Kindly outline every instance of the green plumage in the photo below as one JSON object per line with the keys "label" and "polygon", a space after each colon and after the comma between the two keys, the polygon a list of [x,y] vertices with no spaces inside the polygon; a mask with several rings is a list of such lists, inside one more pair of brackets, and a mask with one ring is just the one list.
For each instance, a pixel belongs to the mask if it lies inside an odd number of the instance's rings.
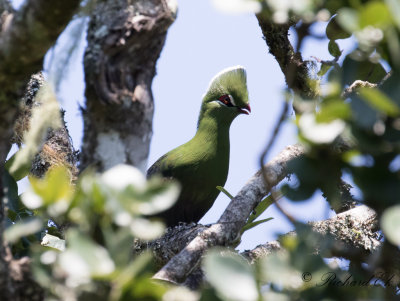
{"label": "green plumage", "polygon": [[[158,215],[163,218],[168,226],[172,226],[182,222],[198,222],[213,204],[219,193],[215,186],[224,186],[227,178],[229,166],[229,130],[231,123],[235,117],[242,113],[249,114],[244,109],[250,110],[248,102],[248,96],[245,71],[243,67],[237,66],[223,70],[213,78],[207,91],[203,97],[196,134],[190,141],[172,150],[158,159],[148,170],[147,177],[158,174],[166,178],[174,178],[181,183],[182,189],[179,198],[173,207]],[[224,99],[232,101],[225,105]]]}

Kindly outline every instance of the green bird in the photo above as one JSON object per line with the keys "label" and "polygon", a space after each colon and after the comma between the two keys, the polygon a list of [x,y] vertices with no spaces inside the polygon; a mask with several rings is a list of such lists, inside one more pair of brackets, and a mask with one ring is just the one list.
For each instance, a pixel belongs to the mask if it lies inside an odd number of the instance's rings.
{"label": "green bird", "polygon": [[211,207],[220,192],[215,186],[224,186],[228,175],[230,146],[229,137],[229,130],[232,122],[239,114],[248,114],[251,110],[249,104],[245,69],[239,65],[225,69],[216,75],[211,81],[207,91],[203,97],[195,136],[188,142],[170,151],[158,159],[147,171],[147,178],[157,174],[165,178],[173,178],[180,182],[182,189],[177,202],[169,209],[157,215],[163,219],[169,227],[176,225],[180,222],[190,223],[199,221]]}

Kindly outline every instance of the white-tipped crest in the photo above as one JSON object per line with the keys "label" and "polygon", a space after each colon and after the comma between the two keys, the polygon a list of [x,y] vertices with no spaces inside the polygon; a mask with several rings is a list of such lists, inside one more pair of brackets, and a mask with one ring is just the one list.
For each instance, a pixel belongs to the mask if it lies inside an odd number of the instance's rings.
{"label": "white-tipped crest", "polygon": [[248,96],[246,80],[246,69],[242,66],[238,65],[224,69],[215,75],[210,82],[206,93],[204,95],[202,100],[206,102],[215,100],[222,95],[227,94],[232,99],[235,104],[239,106],[248,102]]}
{"label": "white-tipped crest", "polygon": [[[220,82],[222,78],[223,78],[228,74],[230,74],[230,72],[235,73],[239,73],[246,78],[246,71],[244,67],[240,65],[236,65],[238,66],[234,66],[228,67],[224,69],[219,72],[210,80],[207,90],[208,92],[212,87],[214,82]],[[207,93],[206,91],[205,95]]]}

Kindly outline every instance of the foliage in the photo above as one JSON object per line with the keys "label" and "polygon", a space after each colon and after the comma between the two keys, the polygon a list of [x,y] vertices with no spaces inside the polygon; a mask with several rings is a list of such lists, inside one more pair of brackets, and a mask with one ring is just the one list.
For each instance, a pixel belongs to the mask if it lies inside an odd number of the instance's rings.
{"label": "foliage", "polygon": [[[166,292],[166,287],[149,280],[152,270],[152,258],[148,252],[134,258],[132,248],[133,238],[152,239],[162,234],[164,230],[163,224],[157,220],[151,221],[142,217],[143,214],[154,214],[166,209],[174,203],[180,189],[174,182],[166,183],[157,178],[147,182],[142,174],[134,167],[119,165],[100,175],[90,171],[81,175],[77,184],[72,185],[67,169],[61,166],[51,168],[43,179],[30,178],[30,188],[18,197],[17,186],[10,174],[6,174],[8,191],[9,210],[8,227],[4,236],[13,247],[14,255],[18,257],[29,254],[33,259],[33,271],[36,281],[47,289],[49,296],[61,300],[96,298],[103,300],[113,300],[136,299],[157,300]],[[57,230],[67,224],[69,228],[63,233]]]}
{"label": "foliage", "polygon": [[[400,80],[400,1],[372,1],[368,0],[352,1],[343,0],[339,1],[282,1],[266,0],[262,1],[218,1],[230,7],[226,10],[235,11],[232,7],[241,2],[248,2],[243,8],[248,11],[251,2],[262,4],[252,6],[257,14],[277,24],[287,23],[313,26],[317,22],[326,22],[327,49],[332,56],[331,61],[316,59],[319,66],[317,87],[313,87],[319,95],[307,100],[304,95],[293,94],[299,139],[307,148],[306,154],[290,162],[288,168],[293,175],[292,180],[281,188],[285,196],[294,201],[307,200],[320,190],[333,208],[339,211],[346,201],[340,188],[343,176],[351,179],[351,184],[360,191],[358,198],[352,197],[356,202],[368,205],[378,213],[383,233],[387,239],[383,243],[383,249],[389,249],[388,244],[399,247],[399,211],[398,207],[400,191],[399,155],[400,151],[400,92],[398,84]],[[269,256],[253,265],[252,275],[255,283],[261,283],[258,296],[254,296],[252,300],[260,299],[260,294],[267,300],[319,300],[323,298],[342,299],[391,299],[399,291],[398,270],[393,269],[390,258],[385,266],[378,262],[361,265],[361,258],[352,261],[350,267],[346,269],[331,266],[322,258],[330,254],[315,254],[316,249],[331,250],[333,242],[328,238],[324,239],[326,245],[316,248],[316,242],[321,240],[305,225],[295,223],[296,236],[286,236],[280,240],[286,251]],[[217,295],[222,299],[235,300],[228,296],[219,282],[210,277],[210,281],[217,291]],[[341,39],[352,39],[355,49],[340,49]],[[393,274],[395,280],[391,281],[381,275],[375,274],[378,270]],[[219,259],[232,268],[243,260],[233,256],[237,262],[229,264],[227,259]],[[206,272],[218,264],[205,264]],[[313,37],[312,31],[306,31],[305,37]],[[243,277],[248,274],[248,269],[243,267]],[[220,274],[218,280],[227,276]],[[252,288],[247,288],[251,297]]]}

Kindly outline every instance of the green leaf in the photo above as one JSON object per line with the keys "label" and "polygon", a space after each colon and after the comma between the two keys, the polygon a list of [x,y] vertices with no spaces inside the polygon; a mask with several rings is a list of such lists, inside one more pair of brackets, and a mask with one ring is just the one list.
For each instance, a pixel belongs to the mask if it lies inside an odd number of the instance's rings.
{"label": "green leaf", "polygon": [[74,189],[71,183],[70,174],[65,166],[56,166],[48,171],[43,179],[39,179],[32,177],[30,178],[30,182],[34,192],[42,198],[44,205],[49,205],[55,203],[59,201],[70,201],[74,193]]}
{"label": "green leaf", "polygon": [[[31,163],[30,161],[25,164],[20,165],[17,169],[13,170],[12,174],[11,172],[10,172],[11,176],[16,180],[14,181],[18,181],[20,180],[28,175],[31,168]],[[10,171],[10,170],[15,161],[17,154],[23,150],[19,149],[9,160],[6,161],[5,166],[6,170]]]}
{"label": "green leaf", "polygon": [[354,9],[344,7],[346,8],[340,8],[337,14],[337,21],[340,26],[345,30],[350,33],[357,31],[359,28],[359,16],[358,12]]}
{"label": "green leaf", "polygon": [[147,198],[143,198],[143,201],[138,200],[137,209],[140,214],[148,215],[152,215],[166,210],[170,208],[177,200],[179,196],[180,190],[180,185],[175,181],[170,181],[166,182],[159,179],[161,181],[157,181],[154,179],[155,182],[149,180],[146,194]]}
{"label": "green leaf", "polygon": [[359,60],[351,57],[351,55],[347,55],[345,59],[342,66],[343,70],[342,85],[350,85],[356,80],[367,81],[371,83],[377,83],[381,81],[384,77],[386,75],[386,71],[380,63],[373,63],[368,60]]}
{"label": "green leaf", "polygon": [[339,25],[337,20],[337,16],[333,16],[335,17],[332,17],[328,24],[326,28],[326,34],[328,38],[328,39],[332,40],[343,39],[349,38],[351,35],[352,34],[346,31]]}
{"label": "green leaf", "polygon": [[104,277],[111,274],[115,268],[114,262],[110,257],[107,250],[103,247],[93,242],[91,238],[81,233],[75,229],[69,229],[66,236],[67,246],[66,250],[60,254],[59,261],[60,265],[69,276],[79,281],[86,282],[85,278],[94,277]]}
{"label": "green leaf", "polygon": [[273,219],[273,217],[271,217],[269,218],[263,219],[255,222],[247,223],[246,224],[241,230],[242,235],[245,231],[246,231],[251,229],[256,226],[262,223],[264,223]]}
{"label": "green leaf", "polygon": [[11,209],[8,209],[7,212],[7,216],[12,222],[16,222],[18,217],[17,213]]}
{"label": "green leaf", "polygon": [[326,123],[317,123],[315,115],[311,113],[301,115],[298,123],[301,137],[307,140],[312,143],[317,144],[327,144],[331,143],[341,134],[342,134],[346,127],[346,125],[344,121],[340,119],[336,119],[330,122]]}
{"label": "green leaf", "polygon": [[385,2],[389,9],[392,15],[392,17],[398,28],[400,29],[400,1],[396,0],[385,0]]}
{"label": "green leaf", "polygon": [[232,200],[234,198],[226,189],[221,186],[216,186],[217,189],[222,192]]}
{"label": "green leaf", "polygon": [[134,219],[133,219],[130,225],[130,229],[133,236],[143,240],[147,240],[147,241],[155,239],[161,236],[163,233],[165,229],[165,225],[160,221],[152,221],[148,219],[144,218],[136,218]]}
{"label": "green leaf", "polygon": [[373,26],[375,27],[384,28],[391,23],[392,19],[388,7],[384,3],[376,1],[371,1],[364,5],[360,11],[359,18],[359,24],[361,28],[368,26]]}
{"label": "green leaf", "polygon": [[105,241],[106,247],[117,266],[125,266],[131,261],[131,256],[130,252],[121,252],[121,250],[129,250],[132,246],[132,235],[129,229],[125,228],[120,229],[115,231],[109,227],[102,227],[102,231]]}
{"label": "green leaf", "polygon": [[65,249],[65,240],[61,239],[58,237],[53,235],[47,234],[42,238],[41,245],[43,246],[59,250],[60,251],[64,251]]}
{"label": "green leaf", "polygon": [[131,295],[133,289],[138,283],[138,274],[144,271],[151,263],[153,258],[151,252],[143,252],[132,261],[132,260],[127,264],[124,265],[123,268],[116,276],[113,280],[113,286],[110,298],[109,299],[113,301],[122,300],[135,300],[131,296],[124,298],[122,297],[127,295]]}
{"label": "green leaf", "polygon": [[37,218],[33,218],[29,219],[26,219],[22,221],[16,223],[9,227],[5,230],[4,234],[6,241],[11,242],[9,243],[14,243],[24,236],[28,236],[37,232],[41,230],[43,225],[41,220]]}
{"label": "green leaf", "polygon": [[351,117],[351,110],[349,104],[340,99],[336,99],[338,100],[330,100],[332,101],[322,103],[319,111],[316,115],[316,121],[319,123],[328,123],[336,119],[341,119],[345,120]]}
{"label": "green leaf", "polygon": [[[162,295],[162,300],[170,300],[170,301],[174,300],[179,301],[179,300],[184,301],[199,301],[199,294],[197,291],[191,290],[190,289],[183,286],[177,286],[169,289],[167,293],[163,296]],[[212,301],[214,300],[205,299],[208,301]],[[203,296],[203,289],[202,291],[202,298]]]}
{"label": "green leaf", "polygon": [[223,255],[221,255],[221,251],[213,250],[208,252],[204,259],[203,267],[208,280],[212,286],[216,289],[218,293],[224,300],[251,301],[257,300],[259,296],[256,282],[252,268],[243,257],[231,252],[223,251]]}
{"label": "green leaf", "polygon": [[383,213],[381,219],[381,226],[386,238],[393,244],[399,246],[400,246],[400,205],[396,205],[386,209]]}
{"label": "green leaf", "polygon": [[352,113],[352,118],[356,123],[358,126],[367,130],[371,130],[378,119],[379,117],[379,112],[378,112],[369,105],[365,100],[361,99],[360,95],[359,94],[355,94],[351,99],[351,104],[350,102]]}
{"label": "green leaf", "polygon": [[393,101],[387,96],[379,90],[377,89],[366,88],[362,88],[359,92],[363,99],[367,101],[369,105],[378,110],[392,117],[397,116],[400,114],[400,108],[396,105],[397,104]]}
{"label": "green leaf", "polygon": [[[167,300],[164,295],[167,295],[167,287],[161,283],[157,283],[149,276],[142,276],[142,277],[135,279],[135,282],[131,281],[131,283],[127,288],[127,293],[122,298],[118,299],[114,299],[111,301],[128,300],[155,300],[153,301],[162,300]],[[182,300],[186,300],[190,301],[190,300],[187,294]],[[197,299],[192,299],[192,301],[197,301]],[[171,299],[174,300],[181,300],[179,299]]]}
{"label": "green leaf", "polygon": [[324,75],[329,71],[332,66],[331,64],[322,63],[320,69],[318,73],[318,76],[322,77]]}
{"label": "green leaf", "polygon": [[33,212],[27,209],[22,202],[18,194],[18,186],[14,178],[9,174],[6,169],[3,174],[3,181],[6,192],[7,201],[6,204],[8,208],[7,213],[8,218],[13,222],[17,222],[18,220],[22,220],[33,215]]}
{"label": "green leaf", "polygon": [[304,283],[301,279],[301,273],[291,264],[289,254],[285,252],[278,252],[265,257],[259,262],[262,281],[271,282],[280,286],[280,287],[293,289],[301,287]]}
{"label": "green leaf", "polygon": [[[246,225],[253,222],[256,219],[270,206],[273,202],[271,195],[269,195],[260,202],[253,211],[252,213],[247,220]],[[277,192],[277,197],[276,201],[277,201],[282,198],[283,195],[281,193]]]}
{"label": "green leaf", "polygon": [[339,57],[342,53],[338,45],[334,40],[330,40],[328,46],[328,50],[331,55],[335,57]]}
{"label": "green leaf", "polygon": [[20,205],[19,201],[18,190],[18,186],[16,182],[13,177],[9,174],[7,170],[5,170],[2,176],[3,176],[3,184],[6,189],[7,204],[9,208],[16,212],[18,211]]}

